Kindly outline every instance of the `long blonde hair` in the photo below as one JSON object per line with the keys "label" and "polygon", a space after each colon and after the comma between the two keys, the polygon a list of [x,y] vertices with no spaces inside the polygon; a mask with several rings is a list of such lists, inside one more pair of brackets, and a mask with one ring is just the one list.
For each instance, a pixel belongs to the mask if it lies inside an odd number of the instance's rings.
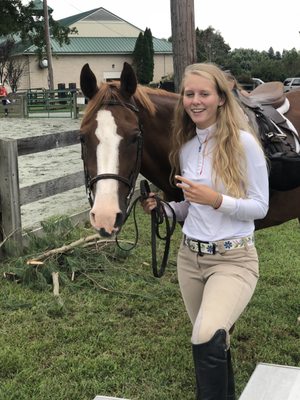
{"label": "long blonde hair", "polygon": [[224,104],[218,108],[217,115],[215,139],[217,144],[214,148],[213,153],[213,181],[216,189],[221,182],[225,186],[227,193],[235,197],[245,197],[247,188],[246,159],[243,147],[240,140],[240,130],[244,130],[252,133],[256,139],[256,136],[249,124],[245,115],[231,91],[226,77],[223,71],[215,65],[210,63],[196,63],[188,66],[185,70],[180,89],[180,96],[176,106],[173,124],[172,147],[170,155],[170,160],[172,168],[172,175],[180,173],[179,159],[179,155],[182,145],[196,135],[196,126],[186,112],[183,106],[183,97],[186,77],[192,74],[200,76],[209,79],[214,85],[220,98],[224,101]]}

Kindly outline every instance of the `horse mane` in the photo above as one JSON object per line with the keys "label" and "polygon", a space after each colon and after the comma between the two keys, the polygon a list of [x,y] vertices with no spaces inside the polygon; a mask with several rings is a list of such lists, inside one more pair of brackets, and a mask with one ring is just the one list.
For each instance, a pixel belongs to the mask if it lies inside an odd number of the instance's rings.
{"label": "horse mane", "polygon": [[[88,124],[99,109],[103,103],[107,102],[111,100],[117,101],[124,104],[124,100],[121,96],[120,91],[120,82],[113,81],[111,82],[102,82],[97,92],[92,99],[90,99],[86,107],[82,122],[82,125]],[[151,99],[151,95],[167,96],[172,94],[164,90],[143,86],[138,83],[136,91],[133,96],[136,103],[144,108],[153,116],[155,115],[156,111],[156,106]]]}

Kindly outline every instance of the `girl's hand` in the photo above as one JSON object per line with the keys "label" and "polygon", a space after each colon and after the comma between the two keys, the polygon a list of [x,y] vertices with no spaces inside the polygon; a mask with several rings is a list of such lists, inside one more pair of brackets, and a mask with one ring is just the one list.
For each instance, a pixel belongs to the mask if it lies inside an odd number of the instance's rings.
{"label": "girl's hand", "polygon": [[182,189],[184,194],[185,199],[188,201],[205,205],[209,205],[213,206],[217,198],[220,194],[208,186],[202,184],[196,183],[188,179],[178,175],[174,177],[180,182],[175,185]]}
{"label": "girl's hand", "polygon": [[155,193],[151,192],[150,191],[149,196],[147,199],[141,201],[141,204],[144,211],[148,214],[150,214],[152,210],[156,208],[157,206],[157,202],[155,198],[154,199]]}

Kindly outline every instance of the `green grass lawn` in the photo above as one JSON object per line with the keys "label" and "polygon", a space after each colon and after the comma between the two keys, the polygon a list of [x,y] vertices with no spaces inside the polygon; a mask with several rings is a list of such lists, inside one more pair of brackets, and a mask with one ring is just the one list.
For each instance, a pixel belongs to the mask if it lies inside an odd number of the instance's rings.
{"label": "green grass lawn", "polygon": [[[0,331],[0,400],[92,400],[97,394],[123,397],[133,400],[194,400],[194,375],[190,343],[191,327],[181,299],[176,276],[176,255],[181,235],[178,227],[174,235],[166,274],[160,279],[154,278],[151,271],[150,226],[149,217],[138,211],[139,239],[138,246],[128,254],[111,244],[81,248],[51,257],[41,266],[30,266],[25,263],[43,251],[69,243],[80,237],[94,233],[88,228],[73,227],[64,219],[56,230],[52,221],[45,224],[47,235],[44,239],[33,238],[25,255],[17,258],[10,257],[1,262],[1,274],[9,272],[15,273],[13,280],[1,278]],[[294,220],[283,225],[256,232],[256,240],[261,262],[260,266],[261,276],[253,299],[236,326],[231,342],[238,394],[242,392],[257,363],[262,362],[296,366],[300,366],[300,353],[299,348],[300,326],[297,322],[300,311],[299,293],[300,281],[300,230],[298,222]],[[56,297],[52,294],[51,271],[60,271],[60,296]],[[132,221],[128,221],[122,234],[122,239],[134,240],[134,231]]]}

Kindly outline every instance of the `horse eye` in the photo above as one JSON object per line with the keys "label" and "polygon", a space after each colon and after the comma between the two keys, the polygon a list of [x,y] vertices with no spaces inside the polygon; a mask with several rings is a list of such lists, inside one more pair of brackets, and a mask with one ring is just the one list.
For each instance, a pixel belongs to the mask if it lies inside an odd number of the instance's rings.
{"label": "horse eye", "polygon": [[124,144],[128,145],[126,146],[130,145],[136,141],[136,138],[134,134],[131,133],[129,134],[125,136],[124,135],[123,141],[124,139]]}
{"label": "horse eye", "polygon": [[140,132],[135,133],[132,137],[130,142],[132,143],[130,144],[136,144],[140,136]]}
{"label": "horse eye", "polygon": [[85,142],[85,136],[82,132],[79,136],[79,139],[82,144],[86,143]]}
{"label": "horse eye", "polygon": [[135,144],[137,141],[137,137],[138,136],[134,135],[131,140],[131,143]]}

